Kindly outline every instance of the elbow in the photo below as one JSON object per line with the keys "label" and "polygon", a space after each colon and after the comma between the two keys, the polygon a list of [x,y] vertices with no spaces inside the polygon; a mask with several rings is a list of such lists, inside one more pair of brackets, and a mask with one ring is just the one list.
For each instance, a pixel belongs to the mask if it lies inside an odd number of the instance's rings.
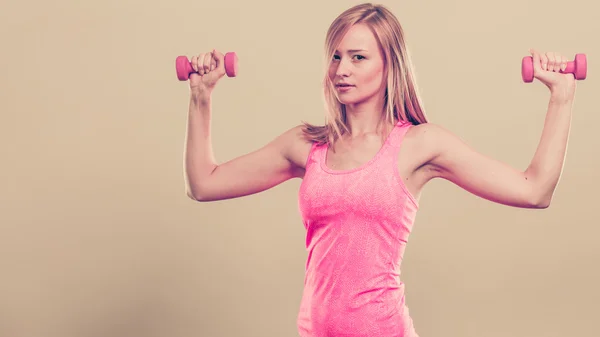
{"label": "elbow", "polygon": [[201,202],[205,199],[202,198],[202,194],[199,192],[197,188],[193,188],[192,186],[187,186],[186,189],[186,194],[189,199],[196,201]]}
{"label": "elbow", "polygon": [[546,209],[550,206],[551,202],[551,200],[548,200],[544,199],[539,201],[535,203],[534,203],[532,208],[539,209]]}
{"label": "elbow", "polygon": [[200,200],[195,194],[188,190],[186,192],[187,197],[192,200],[195,201],[200,201]]}
{"label": "elbow", "polygon": [[196,194],[193,193],[190,189],[186,189],[186,196],[190,199],[195,201],[199,201],[199,199]]}
{"label": "elbow", "polygon": [[209,199],[207,199],[197,194],[189,193],[187,193],[188,198],[189,198],[194,201],[199,202],[203,202],[212,201]]}
{"label": "elbow", "polygon": [[529,188],[529,208],[536,209],[546,209],[550,207],[557,184],[557,182],[550,184],[546,181],[542,184],[538,183],[532,183]]}
{"label": "elbow", "polygon": [[550,206],[552,199],[553,193],[548,193],[546,194],[542,194],[541,196],[537,196],[532,200],[530,208],[539,209],[546,209]]}

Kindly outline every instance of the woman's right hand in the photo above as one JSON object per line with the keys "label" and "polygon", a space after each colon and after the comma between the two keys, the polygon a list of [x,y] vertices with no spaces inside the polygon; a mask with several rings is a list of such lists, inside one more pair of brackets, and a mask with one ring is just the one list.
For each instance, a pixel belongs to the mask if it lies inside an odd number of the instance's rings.
{"label": "woman's right hand", "polygon": [[193,92],[197,94],[211,94],[219,79],[223,77],[226,73],[224,65],[224,55],[213,48],[213,51],[196,55],[191,58],[191,63],[195,73],[191,73],[189,77],[190,89]]}

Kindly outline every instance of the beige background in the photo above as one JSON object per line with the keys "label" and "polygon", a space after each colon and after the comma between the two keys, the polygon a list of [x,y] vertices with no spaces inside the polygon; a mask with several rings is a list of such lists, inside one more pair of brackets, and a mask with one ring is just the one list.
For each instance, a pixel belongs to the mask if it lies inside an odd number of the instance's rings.
{"label": "beige background", "polygon": [[[323,122],[321,91],[322,47],[327,27],[339,13],[360,1],[145,1],[123,0],[87,1],[10,1],[0,4],[2,54],[1,98],[0,337],[82,337],[297,336],[295,322],[303,285],[305,232],[296,206],[300,180],[289,181],[263,193],[239,199],[201,204],[186,198],[183,177],[183,150],[188,103],[188,83],[176,81],[174,58],[216,49],[237,52],[240,60],[239,78],[223,78],[214,94],[213,138],[215,155],[220,163],[254,150],[301,121]],[[511,208],[482,200],[445,181],[436,180],[427,185],[402,268],[409,307],[420,337],[519,337],[598,336],[600,235],[598,208],[598,74],[595,70],[600,57],[598,3],[592,0],[558,1],[383,1],[401,19],[415,63],[418,82],[430,121],[447,127],[481,151],[524,170],[533,156],[542,128],[549,91],[539,82],[522,84],[519,63],[530,47],[566,54],[587,53],[590,63],[588,79],[579,83],[566,165],[551,208],[542,211]]]}

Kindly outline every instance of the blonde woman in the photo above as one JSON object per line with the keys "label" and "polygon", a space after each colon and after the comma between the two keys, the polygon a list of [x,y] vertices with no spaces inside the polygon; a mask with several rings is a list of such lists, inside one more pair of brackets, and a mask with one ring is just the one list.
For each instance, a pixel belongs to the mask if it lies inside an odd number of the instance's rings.
{"label": "blonde woman", "polygon": [[298,334],[303,337],[375,336],[418,337],[405,302],[404,284],[400,280],[400,265],[419,205],[420,193],[426,183],[435,178],[443,178],[476,195],[494,202],[517,207],[542,209],[549,206],[562,170],[569,132],[575,86],[574,75],[558,73],[566,66],[567,59],[560,54],[531,51],[534,61],[534,76],[550,90],[546,121],[540,142],[528,168],[521,171],[477,152],[443,127],[428,122],[418,92],[402,28],[396,17],[382,5],[360,4],[347,10],[334,20],[327,32],[325,50],[329,64],[324,79],[324,93],[327,104],[326,125],[318,126],[305,123],[287,130],[260,149],[221,164],[214,161],[210,136],[211,96],[217,82],[225,73],[222,54],[215,50],[192,57],[192,66],[199,73],[190,75],[190,99],[185,157],[186,188],[189,197],[200,202],[229,199],[259,193],[293,178],[302,178],[299,194],[299,206],[306,232],[307,261],[303,295],[297,318]]}

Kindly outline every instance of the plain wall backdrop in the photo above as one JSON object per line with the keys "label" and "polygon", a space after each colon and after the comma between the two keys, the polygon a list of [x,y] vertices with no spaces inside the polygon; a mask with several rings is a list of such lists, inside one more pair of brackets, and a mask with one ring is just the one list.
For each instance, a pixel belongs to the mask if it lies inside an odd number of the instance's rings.
{"label": "plain wall backdrop", "polygon": [[[235,52],[239,55],[239,77],[221,79],[214,93],[212,126],[214,154],[220,163],[255,150],[303,120],[318,123],[324,122],[321,88],[324,38],[329,25],[338,14],[361,1],[147,1],[125,0],[83,1],[5,1],[0,4],[1,67],[0,88],[0,187],[0,337],[268,337],[297,336],[296,321],[302,291],[305,259],[305,231],[297,208],[298,178],[262,193],[238,199],[207,203],[192,202],[184,193],[183,156],[189,93],[188,83],[176,80],[175,57],[210,51]],[[453,131],[478,150],[524,171],[534,154],[542,131],[549,95],[542,82],[522,83],[519,64],[530,48],[561,53],[572,59],[576,53],[587,53],[590,66],[587,80],[578,83],[566,163],[552,205],[546,210],[517,209],[483,200],[446,181],[434,179],[425,189],[401,270],[409,307],[420,337],[518,337],[599,336],[600,266],[598,195],[599,75],[595,68],[600,59],[598,2],[590,0],[560,1],[507,0],[503,1],[382,1],[398,16],[405,31],[428,119]]]}

